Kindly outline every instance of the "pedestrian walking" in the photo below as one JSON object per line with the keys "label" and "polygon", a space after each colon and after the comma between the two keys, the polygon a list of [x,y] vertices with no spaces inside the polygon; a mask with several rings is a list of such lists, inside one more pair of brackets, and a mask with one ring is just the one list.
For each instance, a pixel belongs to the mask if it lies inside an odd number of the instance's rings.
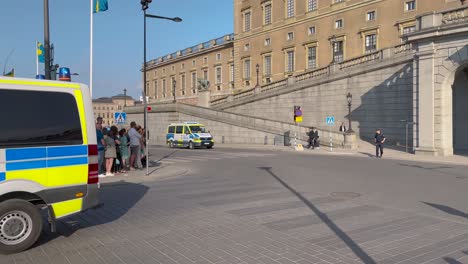
{"label": "pedestrian walking", "polygon": [[103,130],[102,122],[103,124],[103,119],[102,117],[98,117],[96,121],[96,134],[97,138],[98,156],[98,173],[99,177],[101,177],[105,176],[104,172],[105,168],[104,162],[105,146]]}
{"label": "pedestrian walking", "polygon": [[114,134],[116,129],[109,129],[107,136],[106,134],[104,138],[105,144],[105,148],[106,168],[106,175],[104,176],[115,176],[112,172],[112,168],[114,161],[114,160],[117,156],[116,144],[117,144],[121,143],[116,139],[116,135]]}
{"label": "pedestrian walking", "polygon": [[384,135],[380,129],[377,129],[374,138],[375,143],[376,147],[376,156],[377,158],[381,158],[383,154],[383,145],[386,139]]}
{"label": "pedestrian walking", "polygon": [[339,131],[343,133],[344,133],[348,130],[347,129],[344,123],[342,122],[339,128]]}
{"label": "pedestrian walking", "polygon": [[312,126],[307,133],[308,139],[308,145],[305,147],[309,149],[312,147],[313,149],[313,141],[314,135]]}
{"label": "pedestrian walking", "polygon": [[137,130],[137,126],[135,122],[131,122],[130,127],[131,125],[131,127],[128,133],[130,140],[130,170],[134,170],[136,168],[142,168],[141,163],[141,140],[142,136],[141,135]]}
{"label": "pedestrian walking", "polygon": [[122,168],[121,172],[124,173],[125,173],[129,162],[129,142],[127,134],[125,129],[121,129],[119,132],[120,139],[119,137],[120,143],[120,151],[122,163]]}

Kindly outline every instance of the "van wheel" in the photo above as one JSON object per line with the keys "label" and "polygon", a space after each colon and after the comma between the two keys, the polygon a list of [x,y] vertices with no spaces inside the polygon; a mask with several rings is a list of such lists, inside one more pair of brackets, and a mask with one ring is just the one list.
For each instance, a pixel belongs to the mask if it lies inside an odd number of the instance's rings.
{"label": "van wheel", "polygon": [[189,149],[194,149],[195,147],[193,142],[189,142]]}
{"label": "van wheel", "polygon": [[0,253],[5,254],[17,253],[25,250],[31,247],[38,239],[41,233],[43,224],[43,220],[39,210],[36,206],[26,201],[18,199],[12,199],[4,202],[0,203]]}
{"label": "van wheel", "polygon": [[212,149],[214,147],[212,146],[207,146],[207,149]]}

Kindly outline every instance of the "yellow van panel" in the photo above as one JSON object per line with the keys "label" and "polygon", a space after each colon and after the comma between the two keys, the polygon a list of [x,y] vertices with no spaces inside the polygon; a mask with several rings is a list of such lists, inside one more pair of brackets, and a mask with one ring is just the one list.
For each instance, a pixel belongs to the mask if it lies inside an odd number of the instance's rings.
{"label": "yellow van panel", "polygon": [[88,135],[87,131],[86,114],[85,114],[83,98],[82,93],[80,90],[75,90],[74,93],[75,93],[75,97],[76,99],[79,112],[81,127],[82,131],[83,143],[84,145],[88,145]]}
{"label": "yellow van panel", "polygon": [[6,180],[20,179],[28,180],[39,183],[40,184],[47,187],[48,183],[47,179],[48,169],[46,168],[42,168],[40,169],[31,169],[25,170],[11,171],[7,171],[6,174]]}
{"label": "yellow van panel", "polygon": [[80,85],[76,83],[61,82],[57,82],[37,81],[31,80],[15,79],[11,78],[13,79],[8,78],[10,79],[2,79],[1,78],[0,83],[4,84],[19,85],[35,86],[50,87],[72,88],[79,89]]}
{"label": "yellow van panel", "polygon": [[54,187],[68,185],[72,185],[87,184],[88,176],[88,165],[87,164],[83,165],[68,166],[49,168],[47,170],[48,182],[47,187]]}
{"label": "yellow van panel", "polygon": [[77,198],[79,199],[75,199],[56,203],[53,203],[52,206],[55,216],[57,219],[71,214],[76,213],[81,211],[82,207],[83,198]]}

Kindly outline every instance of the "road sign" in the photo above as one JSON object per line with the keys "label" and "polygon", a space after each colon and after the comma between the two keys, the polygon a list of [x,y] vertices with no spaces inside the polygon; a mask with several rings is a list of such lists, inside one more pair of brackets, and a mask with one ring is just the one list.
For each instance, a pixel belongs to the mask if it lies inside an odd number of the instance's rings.
{"label": "road sign", "polygon": [[329,126],[333,126],[335,124],[335,120],[333,116],[330,116],[326,117],[326,124]]}
{"label": "road sign", "polygon": [[126,120],[126,113],[124,112],[117,112],[115,113],[114,114],[115,124],[125,124]]}

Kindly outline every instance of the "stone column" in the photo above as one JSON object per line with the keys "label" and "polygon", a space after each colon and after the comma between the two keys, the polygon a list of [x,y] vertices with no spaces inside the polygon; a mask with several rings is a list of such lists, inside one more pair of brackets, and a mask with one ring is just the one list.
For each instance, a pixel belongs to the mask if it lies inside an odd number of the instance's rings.
{"label": "stone column", "polygon": [[357,149],[357,145],[356,134],[354,133],[344,133],[344,148],[346,149],[355,150]]}
{"label": "stone column", "polygon": [[430,41],[418,43],[418,52],[416,56],[418,67],[417,71],[415,71],[417,83],[414,85],[414,89],[418,89],[413,94],[418,96],[417,101],[415,103],[416,111],[418,120],[416,125],[418,133],[418,145],[415,149],[415,154],[437,155],[435,144],[435,96],[434,94],[435,74],[434,70],[435,58],[434,42]]}
{"label": "stone column", "polygon": [[198,91],[198,106],[205,107],[210,107],[211,94],[209,90],[205,90],[207,91]]}

